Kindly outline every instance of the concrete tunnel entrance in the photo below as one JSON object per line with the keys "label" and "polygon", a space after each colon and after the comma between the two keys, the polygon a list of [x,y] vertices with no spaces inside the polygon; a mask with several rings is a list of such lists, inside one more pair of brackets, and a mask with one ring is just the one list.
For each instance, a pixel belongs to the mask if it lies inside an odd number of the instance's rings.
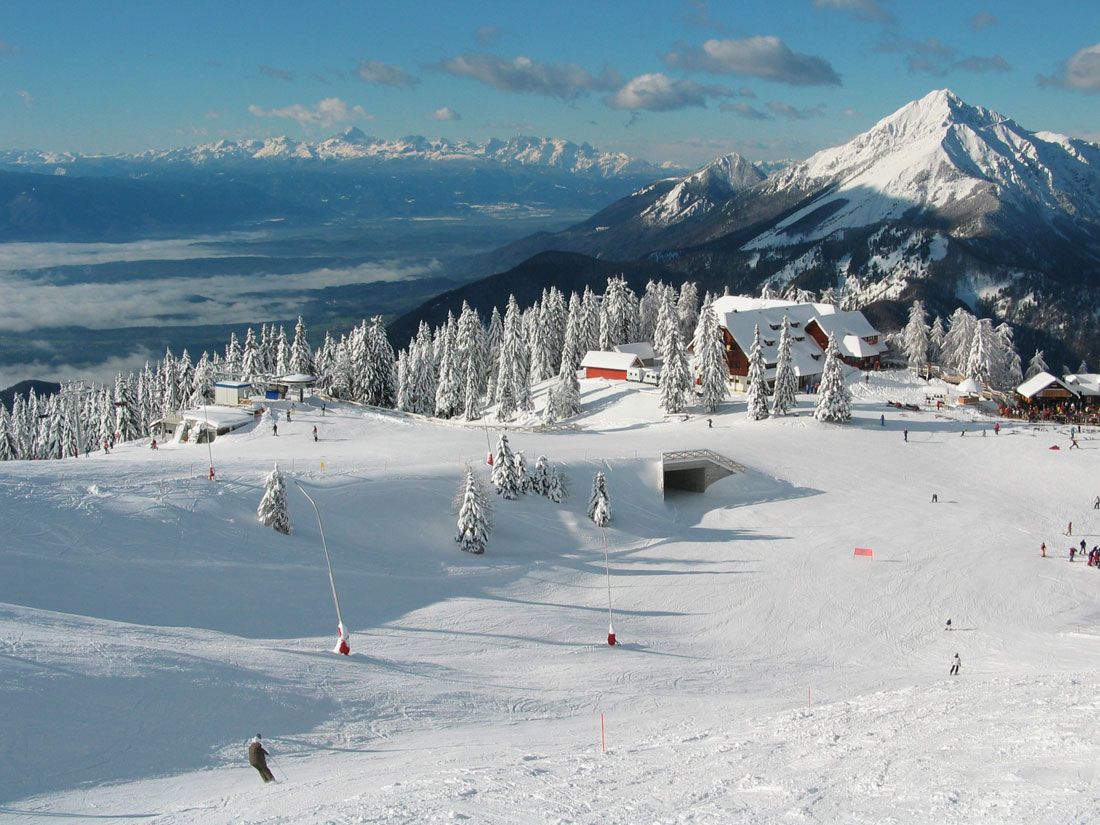
{"label": "concrete tunnel entrance", "polygon": [[664,453],[662,457],[663,492],[672,490],[702,493],[713,483],[735,473],[744,472],[744,467],[736,462],[712,451],[700,449]]}

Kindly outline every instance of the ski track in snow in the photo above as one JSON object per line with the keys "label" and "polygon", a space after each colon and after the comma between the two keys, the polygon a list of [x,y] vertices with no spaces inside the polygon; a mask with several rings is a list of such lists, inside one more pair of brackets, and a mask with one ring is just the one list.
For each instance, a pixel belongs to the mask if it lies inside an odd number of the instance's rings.
{"label": "ski track in snow", "polygon": [[[485,431],[334,405],[326,417],[302,406],[276,439],[256,429],[214,443],[218,482],[205,481],[206,449],[169,444],[154,453],[138,443],[92,459],[0,464],[0,501],[6,534],[0,557],[0,822],[312,823],[541,822],[547,823],[1086,822],[1100,818],[1096,756],[1100,640],[1097,571],[1065,560],[1070,541],[1100,542],[1100,512],[1091,511],[1099,433],[1086,433],[1077,452],[1060,428],[1006,424],[998,437],[974,410],[908,412],[885,406],[887,400],[920,403],[926,387],[893,373],[853,382],[856,419],[846,427],[815,423],[806,397],[793,417],[749,423],[740,398],[716,415],[664,421],[653,389],[582,381],[587,408],[573,430],[512,432],[513,448],[566,465],[572,494],[561,507],[537,498],[494,502],[496,526],[485,557],[470,557],[455,549],[451,501],[465,462],[484,471]],[[312,509],[291,489],[292,536],[277,536],[254,519],[264,477],[274,460],[319,498],[354,655],[332,656],[335,622]],[[748,467],[699,496],[660,497],[657,461],[663,449],[712,448]],[[607,470],[614,517],[608,532],[618,648],[603,645],[607,616],[600,533],[583,517],[592,473]],[[264,787],[243,759],[244,742],[258,729],[268,739],[279,784]],[[853,559],[853,546],[873,546],[875,560]],[[960,678],[946,674],[956,650],[964,662]],[[600,753],[600,713],[606,717],[608,753]]]}

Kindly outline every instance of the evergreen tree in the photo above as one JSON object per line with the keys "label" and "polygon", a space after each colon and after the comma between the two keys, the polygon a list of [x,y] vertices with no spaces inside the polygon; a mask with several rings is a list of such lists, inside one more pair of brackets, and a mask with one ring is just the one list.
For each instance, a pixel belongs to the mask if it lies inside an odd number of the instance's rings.
{"label": "evergreen tree", "polygon": [[249,381],[260,377],[264,371],[253,327],[247,329],[242,355],[240,374],[240,380]]}
{"label": "evergreen tree", "polygon": [[942,318],[937,315],[932,323],[929,335],[929,359],[931,363],[943,365],[943,351],[945,336],[945,332]]}
{"label": "evergreen tree", "polygon": [[965,371],[977,323],[976,318],[967,311],[960,307],[953,312],[949,320],[949,329],[944,339],[943,350],[943,367],[959,374]]}
{"label": "evergreen tree", "polygon": [[124,442],[134,440],[140,437],[140,433],[136,416],[135,401],[130,382],[120,374],[117,378],[116,382],[114,403],[115,407],[115,441]]}
{"label": "evergreen tree", "polygon": [[294,335],[287,366],[290,373],[295,374],[312,374],[314,369],[312,352],[307,339],[303,317],[300,315],[297,320]]}
{"label": "evergreen tree", "polygon": [[910,309],[908,322],[903,332],[903,347],[908,360],[909,367],[914,373],[919,374],[926,370],[929,362],[930,336],[930,331],[926,321],[926,314],[923,302],[919,300],[914,300]]}
{"label": "evergreen tree", "polygon": [[606,527],[611,519],[611,505],[606,480],[603,472],[597,472],[594,477],[592,488],[587,510],[588,518],[599,527]]}
{"label": "evergreen tree", "polygon": [[487,336],[486,388],[485,395],[490,402],[497,400],[497,380],[500,367],[500,354],[503,337],[503,322],[498,308],[494,306],[491,315]]}
{"label": "evergreen tree", "polygon": [[814,414],[815,418],[820,421],[846,422],[851,419],[851,395],[845,383],[842,363],[834,336],[830,332],[826,353],[818,399]]}
{"label": "evergreen tree", "polygon": [[665,359],[669,338],[673,331],[678,329],[678,320],[676,306],[673,299],[673,293],[671,289],[663,289],[658,300],[657,317],[653,342],[655,353],[658,359]]}
{"label": "evergreen tree", "polygon": [[463,385],[459,382],[464,380],[465,376],[460,376],[457,362],[458,358],[457,350],[451,332],[445,330],[443,336],[443,348],[438,385],[435,400],[435,415],[445,419],[454,417],[463,411],[462,397]]}
{"label": "evergreen tree", "polygon": [[519,492],[525,494],[531,491],[531,479],[527,469],[524,453],[516,451],[514,455],[516,483]]}
{"label": "evergreen tree", "polygon": [[241,357],[240,345],[235,333],[231,332],[230,338],[225,351],[224,367],[227,372],[231,374],[239,374]]}
{"label": "evergreen tree", "polygon": [[365,404],[386,408],[394,408],[396,401],[396,358],[386,335],[382,316],[374,316],[364,334],[364,339],[366,354],[363,365],[360,401]]}
{"label": "evergreen tree", "polygon": [[482,487],[471,469],[467,468],[463,482],[460,487],[458,497],[460,501],[455,539],[463,551],[475,554],[483,554],[492,528],[490,506]]}
{"label": "evergreen tree", "polygon": [[686,339],[693,331],[697,323],[699,310],[699,300],[697,287],[694,282],[685,281],[681,286],[677,304],[677,314],[682,338]]}
{"label": "evergreen tree", "polygon": [[1049,367],[1044,359],[1044,351],[1037,349],[1029,362],[1025,377],[1030,378],[1041,372],[1049,372]]}
{"label": "evergreen tree", "polygon": [[965,375],[975,380],[984,388],[992,386],[995,367],[997,347],[996,336],[990,319],[984,318],[978,321],[975,329],[965,367]]}
{"label": "evergreen tree", "polygon": [[289,515],[286,484],[283,474],[276,463],[274,468],[267,478],[265,484],[265,491],[257,510],[257,515],[260,522],[282,534],[289,534],[291,530]]}
{"label": "evergreen tree", "polygon": [[998,345],[997,370],[997,387],[1004,390],[1013,390],[1023,382],[1022,363],[1015,346],[1013,330],[1008,323],[1004,322],[996,327],[995,332]]}
{"label": "evergreen tree", "polygon": [[590,287],[586,286],[582,297],[581,312],[582,321],[578,343],[578,351],[582,360],[586,352],[600,349],[600,334],[601,330],[600,315],[600,301]]}
{"label": "evergreen tree", "polygon": [[547,491],[546,496],[552,501],[556,503],[561,503],[568,495],[568,490],[567,481],[563,473],[555,466],[551,466],[549,470]]}
{"label": "evergreen tree", "polygon": [[656,340],[656,332],[657,318],[663,294],[663,284],[650,279],[647,284],[639,306],[639,332],[640,340],[652,342]]}
{"label": "evergreen tree", "polygon": [[497,493],[505,499],[514,500],[520,491],[516,474],[515,458],[509,446],[506,434],[501,434],[495,452],[491,480]]}
{"label": "evergreen tree", "polygon": [[750,420],[760,420],[769,417],[767,401],[768,390],[765,376],[766,364],[758,323],[754,330],[754,340],[750,351],[748,371],[747,415]]}
{"label": "evergreen tree", "polygon": [[[522,336],[520,311],[513,295],[510,295],[504,319],[497,380],[496,384],[498,411],[498,420],[507,421],[515,414],[517,402],[516,388],[520,380],[519,374],[521,351],[526,349]],[[525,370],[522,380],[526,380]]]}
{"label": "evergreen tree", "polygon": [[1076,374],[1080,375],[1083,374],[1088,374],[1089,372],[1087,364],[1085,360],[1082,360],[1077,369]]}
{"label": "evergreen tree", "polygon": [[275,372],[277,376],[283,376],[289,374],[289,366],[290,348],[284,327],[280,325],[274,340],[275,360]]}
{"label": "evergreen tree", "polygon": [[773,390],[772,415],[784,415],[796,405],[797,380],[793,367],[791,351],[791,343],[789,319],[785,315],[778,347],[775,381]]}
{"label": "evergreen tree", "polygon": [[[479,397],[485,395],[488,379],[488,343],[478,313],[464,301],[462,311],[458,320],[456,345],[458,349],[460,370],[465,386],[470,386],[472,372],[474,393]],[[464,401],[469,405],[469,399],[464,391]]]}
{"label": "evergreen tree", "polygon": [[729,369],[725,354],[724,339],[717,315],[711,303],[704,304],[697,323],[693,342],[695,369],[699,376],[703,409],[705,413],[715,413],[720,404],[728,398],[729,390]]}
{"label": "evergreen tree", "polygon": [[540,455],[537,460],[534,470],[531,476],[531,491],[543,496],[548,496],[550,474],[550,468],[548,458],[544,455]]}
{"label": "evergreen tree", "polygon": [[19,455],[9,413],[2,403],[0,403],[0,461],[7,461],[16,460]]}
{"label": "evergreen tree", "polygon": [[580,388],[575,369],[570,369],[565,360],[567,355],[563,354],[563,360],[557,381],[549,392],[544,418],[547,423],[555,423],[581,413],[580,394]]}
{"label": "evergreen tree", "polygon": [[563,342],[561,359],[558,368],[559,374],[564,367],[576,372],[587,351],[581,351],[582,343],[582,328],[583,320],[581,299],[574,291],[570,299]]}
{"label": "evergreen tree", "polygon": [[480,391],[480,385],[484,376],[484,371],[480,370],[477,363],[472,359],[467,362],[467,370],[465,388],[465,405],[463,413],[466,421],[473,421],[481,418],[482,408],[482,397]]}
{"label": "evergreen tree", "polygon": [[666,338],[666,354],[659,381],[659,405],[667,413],[672,414],[682,412],[686,404],[692,385],[692,380],[681,341],[678,326],[672,325]]}

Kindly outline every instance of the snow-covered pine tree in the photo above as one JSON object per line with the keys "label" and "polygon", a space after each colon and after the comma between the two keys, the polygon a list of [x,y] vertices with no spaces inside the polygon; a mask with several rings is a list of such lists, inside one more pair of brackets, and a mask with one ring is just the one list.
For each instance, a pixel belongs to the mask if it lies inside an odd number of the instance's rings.
{"label": "snow-covered pine tree", "polygon": [[549,487],[550,469],[549,461],[545,455],[540,455],[537,460],[535,467],[531,475],[531,492],[547,497]]}
{"label": "snow-covered pine tree", "polygon": [[487,350],[485,389],[485,395],[490,404],[497,399],[497,380],[499,371],[500,353],[503,336],[503,322],[498,308],[494,306],[491,314],[490,321],[486,338]]}
{"label": "snow-covered pine tree", "polygon": [[515,458],[509,446],[506,434],[501,434],[495,451],[493,468],[491,474],[491,480],[497,493],[505,499],[512,500],[516,499],[520,491],[516,474]]}
{"label": "snow-covered pine tree", "polygon": [[769,417],[767,401],[767,385],[765,376],[766,364],[760,332],[758,323],[754,330],[754,339],[750,352],[747,378],[749,385],[747,395],[747,415],[750,420],[760,420]]}
{"label": "snow-covered pine tree", "polygon": [[666,349],[671,331],[679,326],[676,307],[674,300],[674,292],[670,289],[662,289],[658,300],[657,315],[653,343],[656,357],[663,360],[666,356]]}
{"label": "snow-covered pine tree", "polygon": [[555,376],[559,370],[564,344],[567,313],[563,294],[555,287],[551,286],[544,294],[539,308],[540,346],[539,360],[541,369],[541,378],[546,379]]}
{"label": "snow-covered pine tree", "polygon": [[139,428],[135,408],[135,401],[132,388],[132,381],[119,374],[116,380],[115,395],[115,432],[116,440],[122,442],[130,441],[139,438],[141,434]]}
{"label": "snow-covered pine tree", "polygon": [[606,527],[611,519],[611,506],[606,479],[603,472],[597,472],[594,477],[587,512],[588,518],[599,527]]}
{"label": "snow-covered pine tree", "polygon": [[992,386],[995,369],[995,364],[997,348],[996,335],[993,329],[991,320],[986,317],[977,321],[965,367],[965,376],[974,379],[984,388]]}
{"label": "snow-covered pine tree", "polygon": [[502,421],[510,420],[516,409],[515,387],[517,382],[516,371],[522,333],[520,310],[514,296],[510,295],[504,316],[497,373],[495,401],[498,405],[497,418]]}
{"label": "snow-covered pine tree", "polygon": [[578,349],[581,360],[587,352],[599,349],[601,325],[600,321],[599,300],[590,287],[586,286],[582,298],[581,312],[582,322],[578,339]]}
{"label": "snow-covered pine tree", "polygon": [[965,372],[971,347],[977,324],[977,319],[966,310],[960,307],[953,312],[949,320],[949,327],[944,339],[943,352],[943,367],[957,373]]}
{"label": "snow-covered pine tree", "polygon": [[265,484],[265,491],[257,509],[257,515],[260,522],[282,534],[287,534],[291,532],[286,484],[283,474],[276,463],[272,471],[267,477]]}
{"label": "snow-covered pine tree", "polygon": [[699,305],[699,299],[697,286],[694,282],[684,281],[681,286],[677,302],[677,313],[682,339],[687,340],[694,330],[698,319]]}
{"label": "snow-covered pine tree", "polygon": [[651,279],[647,283],[639,304],[639,334],[640,340],[653,342],[656,337],[657,316],[663,292],[663,285]]}
{"label": "snow-covered pine tree", "polygon": [[484,377],[484,370],[478,359],[469,358],[466,365],[467,370],[464,395],[465,403],[463,414],[467,421],[473,421],[481,418],[482,408],[481,384]]}
{"label": "snow-covered pine tree", "polygon": [[945,336],[945,332],[942,318],[937,315],[931,325],[929,336],[929,361],[934,364],[943,365],[943,351]]}
{"label": "snow-covered pine tree", "polygon": [[460,376],[457,362],[458,356],[453,334],[454,325],[449,325],[443,335],[443,347],[438,385],[436,392],[434,412],[437,417],[448,419],[460,414],[463,410],[462,400],[464,375]]}
{"label": "snow-covered pine tree", "polygon": [[287,366],[290,373],[295,374],[312,374],[314,369],[312,352],[308,342],[303,317],[299,315],[296,325]]}
{"label": "snow-covered pine tree", "polygon": [[284,327],[280,325],[274,340],[275,357],[276,361],[275,366],[275,372],[277,376],[281,376],[289,374],[289,365],[290,347]]}
{"label": "snow-covered pine tree", "polygon": [[1049,372],[1050,368],[1045,361],[1043,350],[1037,349],[1029,362],[1025,377],[1030,378],[1041,372]]}
{"label": "snow-covered pine tree", "polygon": [[459,489],[459,508],[455,541],[459,543],[462,550],[474,554],[483,554],[492,528],[490,504],[479,481],[471,469],[467,467],[464,479]]}
{"label": "snow-covered pine tree", "polygon": [[930,331],[926,321],[927,315],[922,301],[914,300],[910,309],[908,322],[903,332],[903,344],[909,367],[916,374],[923,374],[929,363]]}
{"label": "snow-covered pine tree", "polygon": [[845,383],[842,363],[834,336],[830,332],[819,392],[814,417],[820,421],[846,422],[851,420],[851,395]]}
{"label": "snow-covered pine tree", "polygon": [[0,402],[0,461],[7,461],[16,460],[19,456],[15,438],[9,414],[6,407]]}
{"label": "snow-covered pine tree", "polygon": [[547,491],[546,496],[555,503],[559,503],[565,500],[568,496],[568,487],[567,480],[563,472],[557,466],[552,465],[549,470]]}
{"label": "snow-covered pine tree", "polygon": [[571,369],[566,362],[566,354],[563,354],[562,364],[556,381],[549,393],[544,418],[547,423],[555,423],[581,413],[580,394],[580,388],[575,369]]}
{"label": "snow-covered pine tree", "polygon": [[[485,395],[488,376],[488,341],[478,313],[465,300],[458,321],[458,329],[456,343],[459,354],[460,371],[466,385],[469,385],[471,370],[474,377],[474,391],[478,397]],[[464,402],[469,401],[464,390]]]}
{"label": "snow-covered pine tree", "polygon": [[236,374],[239,372],[241,355],[240,346],[235,332],[231,332],[229,340],[225,350],[224,369],[231,374]]}
{"label": "snow-covered pine tree", "polygon": [[700,379],[701,399],[704,413],[714,413],[729,394],[729,370],[725,355],[724,341],[717,315],[711,303],[707,303],[700,314],[695,333],[695,348],[694,357],[697,371]]}
{"label": "snow-covered pine tree", "polygon": [[1082,361],[1077,368],[1076,373],[1079,375],[1084,374],[1088,374],[1089,372],[1088,366],[1086,361],[1082,359]]}
{"label": "snow-covered pine tree", "polygon": [[575,291],[570,298],[562,349],[562,356],[558,366],[559,375],[562,367],[566,366],[575,372],[587,351],[581,351],[582,326],[583,322],[581,300]]}
{"label": "snow-covered pine tree", "polygon": [[772,415],[784,415],[796,405],[797,379],[793,368],[789,318],[784,317],[778,348],[775,381],[773,390],[772,409]]}
{"label": "snow-covered pine tree", "polygon": [[383,319],[380,315],[371,318],[370,325],[365,334],[366,352],[367,356],[362,381],[360,401],[365,404],[392,409],[396,402],[396,362],[395,355],[386,335]]}
{"label": "snow-covered pine tree", "polygon": [[672,324],[665,341],[666,353],[659,380],[659,405],[666,413],[671,414],[682,412],[686,405],[692,386],[692,379],[677,325]]}
{"label": "snow-covered pine tree", "polygon": [[1015,346],[1013,330],[1007,322],[1003,322],[994,329],[998,343],[997,372],[997,387],[1004,390],[1013,390],[1023,382],[1022,363]]}
{"label": "snow-covered pine tree", "polygon": [[514,458],[516,473],[516,481],[518,492],[525,494],[531,492],[531,478],[528,470],[523,452],[519,451],[514,453]]}
{"label": "snow-covered pine tree", "polygon": [[240,380],[249,381],[257,378],[264,374],[255,334],[253,328],[248,327],[243,348],[240,372]]}

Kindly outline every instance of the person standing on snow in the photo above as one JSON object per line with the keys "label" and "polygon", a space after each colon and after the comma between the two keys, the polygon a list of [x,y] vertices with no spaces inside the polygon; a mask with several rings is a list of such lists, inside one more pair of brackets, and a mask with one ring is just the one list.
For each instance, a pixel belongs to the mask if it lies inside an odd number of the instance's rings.
{"label": "person standing on snow", "polygon": [[1069,549],[1069,561],[1072,563],[1074,560],[1076,552],[1076,546],[1071,545]]}
{"label": "person standing on snow", "polygon": [[316,425],[314,425],[312,429],[312,433],[314,442],[318,442],[318,433]]}
{"label": "person standing on snow", "polygon": [[960,656],[957,652],[954,656],[950,670],[950,675],[958,675],[961,664]]}
{"label": "person standing on snow", "polygon": [[903,431],[903,439],[906,444],[908,440],[908,430],[906,429],[904,430]]}
{"label": "person standing on snow", "polygon": [[273,435],[277,437],[278,436],[278,432],[277,421],[273,421],[272,425],[272,429]]}
{"label": "person standing on snow", "polygon": [[1046,557],[1046,549],[1045,542],[1044,542],[1042,543],[1041,544],[1041,557],[1044,558]]}
{"label": "person standing on snow", "polygon": [[263,747],[261,734],[257,733],[253,739],[248,743],[248,759],[250,766],[256,768],[265,783],[272,782],[275,778],[267,765],[266,758],[269,754]]}
{"label": "person standing on snow", "polygon": [[1098,495],[1095,500],[1094,505],[1094,509],[1100,509],[1100,495]]}

